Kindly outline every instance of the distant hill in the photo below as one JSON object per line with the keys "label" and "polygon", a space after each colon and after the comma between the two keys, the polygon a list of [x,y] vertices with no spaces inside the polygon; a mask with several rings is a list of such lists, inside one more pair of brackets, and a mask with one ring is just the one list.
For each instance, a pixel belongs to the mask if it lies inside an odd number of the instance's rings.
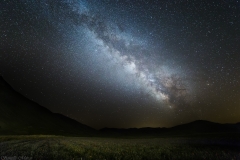
{"label": "distant hill", "polygon": [[202,120],[198,120],[186,124],[180,125],[171,128],[170,127],[171,131],[178,132],[180,133],[184,131],[184,132],[193,133],[235,133],[239,132],[240,134],[240,127],[238,123],[236,124],[222,124],[208,121]]}
{"label": "distant hill", "polygon": [[189,123],[180,125],[170,128],[133,128],[125,129],[109,128],[105,128],[101,129],[101,132],[105,133],[106,135],[125,136],[175,136],[184,136],[188,135],[189,136],[193,135],[214,134],[232,134],[232,133],[240,135],[240,123],[234,124],[221,124],[203,120],[198,120]]}
{"label": "distant hill", "polygon": [[94,129],[65,116],[57,113],[53,113],[47,109],[30,100],[14,90],[1,76],[0,78],[0,134],[17,134],[15,135],[24,134],[36,134],[59,135],[84,136],[105,136],[109,137],[116,136],[172,136],[191,135],[214,134],[224,134],[235,133],[240,134],[240,123],[232,124],[221,124],[202,120],[198,120],[190,123],[180,125],[170,128],[132,128],[128,129],[106,128],[101,129],[99,132]]}
{"label": "distant hill", "polygon": [[57,113],[53,113],[47,109],[30,100],[14,90],[1,76],[0,79],[0,134],[46,134],[65,135],[88,136],[94,135],[97,131],[93,129],[74,120]]}

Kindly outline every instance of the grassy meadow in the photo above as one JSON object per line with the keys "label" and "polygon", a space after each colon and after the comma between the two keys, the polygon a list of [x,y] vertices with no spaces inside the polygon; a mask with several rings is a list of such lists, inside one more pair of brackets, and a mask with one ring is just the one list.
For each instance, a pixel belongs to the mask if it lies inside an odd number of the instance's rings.
{"label": "grassy meadow", "polygon": [[136,139],[132,138],[118,138],[72,137],[56,136],[35,135],[31,136],[0,136],[0,153],[1,159],[12,158],[16,157],[20,159],[74,159],[85,160],[89,159],[100,160],[117,159],[115,160],[125,159],[129,160],[132,159],[136,160],[141,159],[150,159],[154,160],[161,159],[222,159],[236,160],[240,159],[240,138],[236,137],[232,138],[221,137],[213,138],[203,138],[199,137],[191,138],[178,137],[174,138],[140,138]]}

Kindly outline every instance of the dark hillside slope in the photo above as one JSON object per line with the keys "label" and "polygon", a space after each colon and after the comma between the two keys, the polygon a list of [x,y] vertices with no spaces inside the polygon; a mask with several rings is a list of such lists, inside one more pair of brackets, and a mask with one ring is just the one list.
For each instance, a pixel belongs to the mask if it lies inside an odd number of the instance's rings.
{"label": "dark hillside slope", "polygon": [[97,131],[93,129],[74,120],[59,114],[53,113],[47,109],[30,100],[14,90],[1,76],[0,78],[0,134],[47,134],[66,135],[92,136]]}

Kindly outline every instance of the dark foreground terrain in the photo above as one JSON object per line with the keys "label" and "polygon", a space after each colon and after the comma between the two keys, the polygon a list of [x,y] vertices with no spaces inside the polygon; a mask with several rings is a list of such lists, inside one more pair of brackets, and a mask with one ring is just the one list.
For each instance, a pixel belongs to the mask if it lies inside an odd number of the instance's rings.
{"label": "dark foreground terrain", "polygon": [[[154,160],[161,159],[207,159],[240,160],[240,123],[232,124],[220,124],[212,122],[200,120],[170,128],[138,128],[123,129],[105,128],[98,131],[94,129],[62,115],[54,113],[32,101],[17,92],[0,77],[0,156],[1,160],[12,160],[43,159],[76,159],[85,160],[89,159],[100,160],[125,159],[127,160],[150,159]],[[56,135],[65,135],[63,136],[54,136]]]}
{"label": "dark foreground terrain", "polygon": [[37,135],[35,136],[0,136],[0,151],[1,159],[19,158],[20,159],[100,159],[137,159],[180,159],[224,159],[235,160],[240,159],[240,138],[236,136],[231,138],[222,137],[214,138],[202,138],[198,137],[192,138],[186,138],[182,137],[176,138],[140,138],[136,139],[132,138],[97,138],[75,137],[49,136]]}

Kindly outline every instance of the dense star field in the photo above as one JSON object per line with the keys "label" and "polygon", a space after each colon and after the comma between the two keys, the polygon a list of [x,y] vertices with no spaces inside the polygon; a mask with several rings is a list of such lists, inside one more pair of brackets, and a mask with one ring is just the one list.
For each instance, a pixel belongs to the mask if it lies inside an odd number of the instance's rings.
{"label": "dense star field", "polygon": [[110,127],[169,127],[199,119],[208,120],[223,123],[233,123],[240,122],[240,1],[236,0],[163,0],[159,1],[133,0],[47,0],[35,1],[1,0],[0,7],[0,74],[20,93],[54,112],[60,113],[95,128]]}

